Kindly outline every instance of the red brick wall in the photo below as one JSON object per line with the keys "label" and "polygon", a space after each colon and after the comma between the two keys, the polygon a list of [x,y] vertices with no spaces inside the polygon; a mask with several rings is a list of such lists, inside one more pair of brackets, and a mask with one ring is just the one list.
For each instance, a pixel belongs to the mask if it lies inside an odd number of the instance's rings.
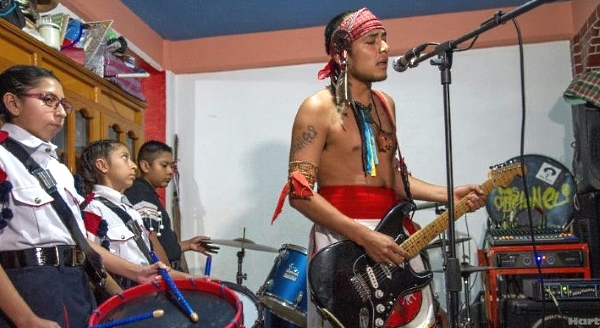
{"label": "red brick wall", "polygon": [[[164,71],[158,71],[142,60],[138,58],[136,61],[139,67],[150,73],[150,77],[142,79],[143,92],[146,97],[147,107],[144,113],[144,141],[151,140],[158,140],[166,143],[166,75]],[[164,204],[165,196],[165,189],[158,189],[157,192]]]}
{"label": "red brick wall", "polygon": [[144,128],[145,140],[149,140],[153,139],[165,142],[167,137],[165,136],[166,124],[165,120],[166,114],[166,76],[164,71],[158,71],[147,65],[149,67],[141,67],[150,73],[150,77],[143,79],[142,83],[144,94],[147,99],[146,101],[148,106],[144,113]]}
{"label": "red brick wall", "polygon": [[571,50],[573,69],[573,75],[576,76],[584,72],[591,70],[596,70],[600,69],[600,6],[598,6],[592,13],[588,19],[571,41]]}

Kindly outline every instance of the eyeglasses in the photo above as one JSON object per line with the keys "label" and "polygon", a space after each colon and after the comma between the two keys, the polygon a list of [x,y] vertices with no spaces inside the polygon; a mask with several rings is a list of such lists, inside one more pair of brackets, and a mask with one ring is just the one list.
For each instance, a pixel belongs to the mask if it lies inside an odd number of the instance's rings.
{"label": "eyeglasses", "polygon": [[20,95],[22,96],[39,99],[47,106],[57,111],[59,105],[61,105],[67,114],[71,113],[72,109],[72,104],[65,99],[60,99],[56,96],[50,93],[25,93]]}

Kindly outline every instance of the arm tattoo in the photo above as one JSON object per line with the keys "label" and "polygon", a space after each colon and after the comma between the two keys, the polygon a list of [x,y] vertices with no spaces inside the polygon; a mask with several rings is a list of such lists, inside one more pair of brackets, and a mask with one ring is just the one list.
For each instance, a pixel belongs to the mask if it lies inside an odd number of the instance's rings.
{"label": "arm tattoo", "polygon": [[310,144],[313,141],[317,134],[317,132],[314,126],[310,125],[308,125],[306,131],[305,131],[299,136],[296,139],[292,140],[291,151],[291,155],[292,155],[301,150],[306,146]]}

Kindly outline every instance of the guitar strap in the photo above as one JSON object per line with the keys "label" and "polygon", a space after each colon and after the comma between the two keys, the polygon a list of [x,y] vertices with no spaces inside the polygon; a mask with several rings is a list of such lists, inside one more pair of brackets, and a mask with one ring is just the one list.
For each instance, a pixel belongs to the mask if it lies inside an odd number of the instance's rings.
{"label": "guitar strap", "polygon": [[97,285],[104,287],[107,277],[107,273],[103,264],[102,258],[90,245],[80,229],[72,212],[58,191],[55,180],[48,169],[43,169],[18,142],[9,137],[2,142],[2,145],[18,159],[19,159],[31,174],[36,177],[42,187],[53,199],[51,204],[65,226],[66,226],[78,247],[86,254],[86,271],[92,282]]}
{"label": "guitar strap", "polygon": [[397,147],[397,151],[401,175],[405,191],[406,197],[408,202],[414,204],[413,196],[410,190],[410,185],[408,177],[408,171],[405,160],[401,153],[399,143],[396,132],[396,127],[393,114],[390,109],[385,98],[379,91],[373,90],[373,93],[382,105],[385,111],[391,126],[396,143]]}

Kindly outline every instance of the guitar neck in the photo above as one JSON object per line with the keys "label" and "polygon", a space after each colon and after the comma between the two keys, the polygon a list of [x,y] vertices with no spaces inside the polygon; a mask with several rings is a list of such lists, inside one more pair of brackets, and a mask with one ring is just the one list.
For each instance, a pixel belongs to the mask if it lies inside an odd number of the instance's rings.
{"label": "guitar neck", "polygon": [[[410,256],[410,259],[414,257],[438,235],[448,228],[449,222],[449,215],[448,211],[441,214],[429,224],[412,235],[400,245]],[[468,200],[468,196],[465,196],[456,203],[454,207],[454,219],[455,221],[469,211]],[[480,186],[483,190],[485,195],[488,195],[496,186],[492,178],[487,180]]]}

